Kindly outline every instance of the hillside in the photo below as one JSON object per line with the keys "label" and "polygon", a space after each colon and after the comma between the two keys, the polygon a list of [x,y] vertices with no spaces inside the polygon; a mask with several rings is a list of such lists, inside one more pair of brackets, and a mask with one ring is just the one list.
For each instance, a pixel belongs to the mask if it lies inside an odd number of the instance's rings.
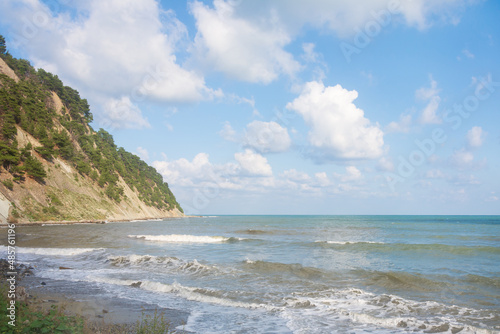
{"label": "hillside", "polygon": [[[49,221],[114,220],[174,217],[183,216],[182,209],[160,174],[138,157],[117,146],[109,133],[102,129],[96,131],[91,127],[92,115],[86,99],[82,99],[77,91],[63,84],[58,77],[41,69],[35,70],[28,61],[14,58],[0,45],[0,220],[4,223],[8,220],[20,222]],[[0,35],[0,44],[3,39]]]}

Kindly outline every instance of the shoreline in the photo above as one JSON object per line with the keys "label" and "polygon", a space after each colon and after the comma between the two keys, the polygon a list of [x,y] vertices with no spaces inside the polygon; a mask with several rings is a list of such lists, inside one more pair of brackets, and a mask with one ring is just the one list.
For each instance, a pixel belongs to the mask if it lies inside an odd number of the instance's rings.
{"label": "shoreline", "polygon": [[32,275],[30,270],[17,282],[16,291],[16,301],[27,305],[32,312],[41,312],[45,315],[55,307],[66,316],[74,316],[83,319],[84,329],[83,333],[120,333],[136,333],[138,324],[155,315],[162,315],[164,320],[170,324],[168,333],[189,333],[181,328],[187,323],[189,313],[185,311],[161,307],[142,301],[126,299],[118,296],[111,298],[103,298],[99,289],[86,286],[82,283],[71,283],[45,279]]}
{"label": "shoreline", "polygon": [[49,312],[54,305],[61,309],[67,315],[80,317],[84,319],[85,327],[93,331],[111,333],[135,333],[138,322],[146,316],[151,316],[155,314],[162,314],[167,321],[171,324],[171,330],[177,333],[189,333],[185,331],[174,328],[181,326],[187,322],[187,315],[180,311],[153,306],[149,304],[135,301],[132,303],[128,300],[119,297],[111,299],[95,298],[95,296],[75,295],[69,295],[53,291],[48,291],[42,287],[29,287],[25,288],[29,297],[28,303],[32,305],[37,309],[43,312]]}
{"label": "shoreline", "polygon": [[101,224],[123,222],[143,221],[160,220],[164,220],[184,218],[198,218],[203,216],[182,215],[184,216],[153,217],[149,217],[131,218],[121,219],[115,218],[107,219],[89,220],[85,219],[83,220],[61,221],[40,221],[30,222],[0,223],[0,227],[6,227],[10,224],[15,224],[16,227],[27,226],[32,226],[55,225],[64,225],[87,224]]}

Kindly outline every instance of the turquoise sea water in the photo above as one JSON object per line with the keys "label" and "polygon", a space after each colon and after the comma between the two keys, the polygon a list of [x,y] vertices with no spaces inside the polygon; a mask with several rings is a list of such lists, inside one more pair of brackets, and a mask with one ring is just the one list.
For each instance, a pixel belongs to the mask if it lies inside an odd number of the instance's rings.
{"label": "turquoise sea water", "polygon": [[[481,333],[496,333],[500,331],[500,216],[212,216],[157,221],[113,223],[98,225],[19,227],[17,231],[18,261],[37,265],[36,275],[54,281],[62,287],[76,281],[99,290],[101,294],[148,302],[154,305],[189,312],[188,322],[181,329],[196,333],[402,333],[406,332]],[[2,244],[6,245],[6,231],[2,231]],[[59,266],[69,267],[73,270],[58,270]],[[0,250],[5,257],[5,246]]]}

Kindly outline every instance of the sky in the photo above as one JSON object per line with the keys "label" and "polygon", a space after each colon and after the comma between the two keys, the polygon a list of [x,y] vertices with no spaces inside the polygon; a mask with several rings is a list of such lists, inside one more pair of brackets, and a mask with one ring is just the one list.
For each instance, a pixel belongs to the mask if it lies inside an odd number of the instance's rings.
{"label": "sky", "polygon": [[141,157],[161,173],[187,214],[500,214],[500,2],[495,0],[309,0],[208,0],[204,1],[142,0],[4,0],[0,1],[0,32],[6,39],[11,54],[55,74],[89,101],[94,118],[93,129],[103,128],[113,135],[116,144]]}

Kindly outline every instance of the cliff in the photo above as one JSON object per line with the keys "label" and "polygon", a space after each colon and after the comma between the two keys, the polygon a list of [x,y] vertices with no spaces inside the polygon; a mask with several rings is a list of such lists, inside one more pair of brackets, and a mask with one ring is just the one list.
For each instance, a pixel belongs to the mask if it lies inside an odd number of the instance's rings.
{"label": "cliff", "polygon": [[7,53],[0,54],[0,223],[11,221],[20,223],[54,221],[127,220],[184,216],[182,210],[168,186],[157,172],[138,157],[116,146],[111,135],[103,130],[96,131],[91,128],[92,115],[86,100],[81,98],[76,90],[66,86],[55,76],[40,69],[36,71],[27,61],[14,58]]}

